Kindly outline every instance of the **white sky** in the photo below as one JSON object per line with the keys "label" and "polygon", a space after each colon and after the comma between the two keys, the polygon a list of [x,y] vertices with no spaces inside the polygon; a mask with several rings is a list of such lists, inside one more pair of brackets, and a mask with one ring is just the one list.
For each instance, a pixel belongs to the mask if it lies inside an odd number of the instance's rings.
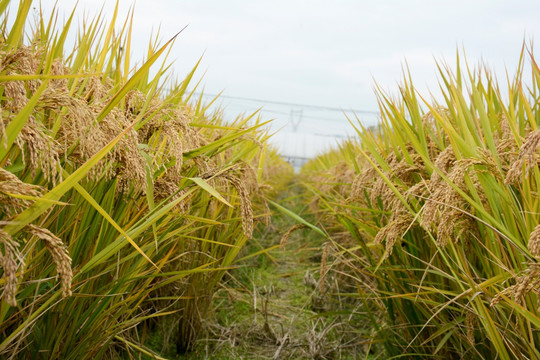
{"label": "white sky", "polygon": [[[174,71],[180,77],[187,73],[204,53],[199,75],[206,71],[203,82],[206,93],[215,94],[223,90],[225,96],[249,98],[332,107],[343,109],[378,110],[373,88],[374,81],[395,95],[405,59],[421,93],[427,95],[429,89],[437,90],[437,71],[435,60],[445,59],[453,65],[457,48],[464,49],[471,64],[476,64],[482,59],[504,79],[505,66],[513,73],[523,41],[540,38],[540,1],[458,0],[450,1],[428,0],[355,0],[250,0],[138,0],[135,5],[134,34],[136,41],[135,57],[142,57],[151,32],[161,26],[161,37],[165,41],[187,25],[187,29],[178,37],[170,57],[175,60]],[[266,118],[277,118],[276,125],[285,127],[273,140],[284,152],[310,156],[335,140],[331,135],[343,135],[353,133],[343,114],[338,112],[226,98],[222,100],[231,116],[264,106]],[[103,1],[79,0],[78,14],[85,10],[93,15],[102,7]],[[291,119],[290,110],[303,112],[299,133],[293,133],[287,122]],[[60,12],[70,12],[75,2],[68,0],[58,0]],[[133,0],[120,0],[120,18],[123,19]],[[42,7],[49,12],[55,0],[42,0]],[[112,14],[114,1],[106,1],[106,13]],[[366,115],[364,122],[373,123],[376,117]]]}

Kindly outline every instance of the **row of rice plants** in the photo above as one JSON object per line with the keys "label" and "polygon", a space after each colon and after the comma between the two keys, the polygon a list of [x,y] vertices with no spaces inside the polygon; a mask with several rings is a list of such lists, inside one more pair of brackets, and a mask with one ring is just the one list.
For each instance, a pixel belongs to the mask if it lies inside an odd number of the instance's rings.
{"label": "row of rice plants", "polygon": [[192,347],[216,286],[252,234],[255,224],[268,213],[262,183],[264,172],[267,135],[261,128],[263,124],[252,116],[225,124],[220,113],[209,113],[208,108],[186,91],[195,69],[181,83],[171,80],[166,56],[174,38],[161,47],[155,38],[150,41],[147,59],[135,69],[130,60],[132,17],[119,24],[117,10],[107,25],[101,15],[84,22],[78,30],[75,48],[69,52],[65,45],[74,19],[73,14],[62,24],[57,23],[57,12],[46,19],[41,12],[29,30],[27,23],[32,1],[24,0],[15,4],[2,0],[0,4],[0,255],[2,300],[0,310],[0,356],[7,358],[49,358],[78,359],[114,357],[121,353],[152,353],[143,344],[149,333],[167,322],[167,335],[181,353]]}
{"label": "row of rice plants", "polygon": [[[333,236],[335,246],[344,259],[339,268],[357,288],[346,295],[361,303],[373,326],[373,345],[384,350],[388,357],[492,359],[540,359],[540,207],[538,194],[540,183],[538,147],[540,136],[540,70],[531,54],[528,61],[523,50],[516,74],[501,85],[484,65],[473,70],[459,58],[455,70],[439,64],[442,101],[426,101],[414,88],[410,74],[406,74],[399,96],[395,98],[378,91],[381,115],[380,127],[367,130],[358,125],[359,142],[350,142],[306,165],[303,174],[306,190],[309,196],[317,195],[313,205],[321,225]],[[532,76],[523,81],[528,65]]]}

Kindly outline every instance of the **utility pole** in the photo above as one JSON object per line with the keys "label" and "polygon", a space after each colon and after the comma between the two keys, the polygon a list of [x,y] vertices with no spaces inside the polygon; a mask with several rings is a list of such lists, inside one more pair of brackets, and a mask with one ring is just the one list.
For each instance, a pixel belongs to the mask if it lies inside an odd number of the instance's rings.
{"label": "utility pole", "polygon": [[298,144],[299,139],[298,132],[298,127],[302,121],[303,113],[303,108],[297,109],[291,108],[290,113],[290,122],[293,128],[294,133],[293,137],[295,142],[294,149],[293,167],[297,170],[299,169],[299,165]]}
{"label": "utility pole", "polygon": [[299,126],[302,120],[303,114],[303,109],[291,109],[290,112],[290,123],[292,124],[294,133],[295,132],[297,132]]}

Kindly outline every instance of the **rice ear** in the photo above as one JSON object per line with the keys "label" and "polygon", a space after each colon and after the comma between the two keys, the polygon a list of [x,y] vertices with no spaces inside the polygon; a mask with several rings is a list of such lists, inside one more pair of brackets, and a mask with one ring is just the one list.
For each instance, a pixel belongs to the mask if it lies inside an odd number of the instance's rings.
{"label": "rice ear", "polygon": [[415,221],[410,214],[406,213],[402,213],[397,216],[394,216],[387,225],[380,230],[375,237],[374,242],[380,244],[384,241],[386,245],[385,248],[384,259],[388,258],[392,254],[395,244],[400,243],[403,237],[408,230]]}
{"label": "rice ear", "polygon": [[[529,133],[524,142],[519,150],[518,158],[515,160],[507,174],[505,181],[506,185],[519,183],[518,182],[522,176],[527,176],[533,167],[537,165],[537,160],[538,156],[537,154],[540,143],[540,129],[538,129],[530,133]],[[523,166],[526,165],[525,171],[523,174]]]}
{"label": "rice ear", "polygon": [[540,258],[540,225],[537,225],[531,233],[528,242],[528,248],[531,253],[531,255],[537,258]]}
{"label": "rice ear", "polygon": [[477,315],[470,311],[468,311],[466,315],[465,322],[465,323],[467,338],[470,344],[474,346],[475,344],[475,338],[474,334],[475,332],[475,328],[477,325]]}
{"label": "rice ear", "polygon": [[31,234],[44,241],[45,246],[50,253],[57,267],[57,272],[61,280],[63,297],[71,296],[72,292],[71,287],[73,275],[71,265],[71,259],[67,250],[62,240],[53,234],[49,230],[33,225],[28,225],[27,229]]}
{"label": "rice ear", "polygon": [[233,186],[235,187],[240,198],[240,203],[242,223],[243,230],[245,235],[249,238],[251,238],[253,233],[253,211],[249,192],[245,184],[237,177],[227,173],[226,177]]}
{"label": "rice ear", "polygon": [[11,196],[10,194],[38,197],[42,194],[42,188],[36,185],[24,183],[16,176],[10,172],[0,167],[0,207],[6,214],[10,214],[15,211],[20,211],[25,207],[30,205],[31,201]]}
{"label": "rice ear", "polygon": [[304,224],[295,224],[286,231],[283,235],[280,240],[280,247],[285,247],[289,238],[293,232],[294,232],[301,229],[307,228],[308,226]]}
{"label": "rice ear", "polygon": [[[20,148],[24,163],[28,164],[34,177],[37,170],[41,170],[46,178],[54,185],[61,179],[61,172],[57,171],[61,168],[60,159],[60,149],[59,145],[36,120],[32,114],[16,139],[15,144]],[[24,155],[27,151],[27,156]]]}
{"label": "rice ear", "polygon": [[16,261],[19,260],[19,264],[23,267],[24,263],[18,251],[19,244],[12,239],[10,235],[1,229],[0,230],[0,244],[2,244],[4,249],[4,253],[0,255],[0,265],[3,269],[4,273],[3,275],[5,283],[3,295],[2,295],[6,302],[11,306],[17,306],[16,297],[16,293],[19,282],[16,274],[19,266]]}
{"label": "rice ear", "polygon": [[328,273],[328,258],[330,250],[331,244],[330,242],[326,242],[323,244],[320,268],[319,289],[318,287],[319,294],[323,294],[325,292],[326,288],[326,277]]}
{"label": "rice ear", "polygon": [[509,297],[513,297],[517,304],[523,304],[523,299],[525,295],[532,291],[538,296],[540,296],[540,264],[536,263],[532,263],[524,272],[522,276],[517,277],[515,285],[513,285],[499,292],[491,301],[490,306],[495,306],[503,300],[503,296]]}

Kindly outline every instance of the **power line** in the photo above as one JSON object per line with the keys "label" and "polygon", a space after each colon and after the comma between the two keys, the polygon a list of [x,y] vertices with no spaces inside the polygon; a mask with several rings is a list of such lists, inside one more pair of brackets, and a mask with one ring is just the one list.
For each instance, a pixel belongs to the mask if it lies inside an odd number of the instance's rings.
{"label": "power line", "polygon": [[[350,139],[357,138],[359,137],[355,134],[339,134],[331,133],[327,134],[315,132],[310,133],[304,132],[301,133],[308,136],[320,137],[335,138],[346,139]],[[294,134],[294,132],[293,132],[288,131],[283,133]]]}
{"label": "power line", "polygon": [[[242,105],[239,103],[231,103],[226,106],[240,107],[244,109],[248,109],[251,111],[260,110],[262,114],[266,114],[283,115],[290,116],[290,112],[275,110],[271,110],[273,109],[267,107],[261,109],[255,105]],[[343,121],[347,119],[343,117],[338,118],[336,117],[329,117],[317,116],[303,114],[301,118],[316,120],[329,121],[333,122],[338,121]],[[380,114],[375,112],[371,113],[364,112],[363,115],[367,115],[371,116],[376,115]],[[309,108],[307,113],[309,114]]]}
{"label": "power line", "polygon": [[[321,145],[330,143],[326,140],[332,139],[335,141],[356,138],[355,134],[350,134],[345,128],[340,135],[342,122],[349,112],[355,112],[360,120],[381,115],[377,112],[354,109],[345,111],[340,108],[325,106],[312,105],[289,102],[275,101],[237,96],[220,95],[196,92],[193,95],[218,100],[230,100],[221,102],[220,108],[225,111],[223,107],[228,108],[227,113],[240,106],[245,111],[249,109],[259,109],[263,115],[274,114],[279,122],[286,121],[286,125],[281,127],[283,136],[279,142],[282,146],[287,143],[286,150],[281,150],[283,156],[291,158],[296,167],[296,160],[312,158],[308,154],[307,147],[309,143],[309,153],[313,153],[312,149],[321,148]],[[322,128],[317,121],[334,122],[336,126]],[[307,127],[300,124],[306,121],[311,124]],[[336,111],[340,113],[343,118],[337,119]],[[292,135],[293,141],[288,140]],[[324,112],[335,112],[325,114]],[[315,117],[309,114],[314,113]]]}
{"label": "power line", "polygon": [[[344,121],[347,119],[345,118],[329,117],[315,116],[302,114],[302,118],[307,119],[320,120],[325,121],[329,121],[333,122],[338,121]],[[282,115],[290,116],[290,112],[281,111],[275,110],[271,110],[268,108],[266,108],[261,110],[262,115],[263,114],[267,114]],[[250,109],[254,109],[253,107],[249,107]],[[241,105],[237,105],[235,106],[239,106]]]}
{"label": "power line", "polygon": [[[316,120],[329,121],[334,122],[338,121],[342,122],[346,120],[346,118],[329,117],[315,116],[302,114],[302,118]],[[264,109],[263,108],[262,113],[281,115],[285,115],[289,116],[291,114],[290,113],[282,111],[278,111],[272,110]]]}
{"label": "power line", "polygon": [[[353,112],[358,114],[362,114],[379,115],[379,112],[373,111],[364,110],[356,109],[350,109],[346,110],[342,108],[323,106],[305,104],[288,102],[276,101],[260,99],[226,95],[222,95],[203,93],[202,95],[207,97],[229,99],[235,100],[239,100],[262,103],[279,105],[299,107],[321,110],[332,111],[337,111],[342,112],[346,111]],[[193,93],[196,95],[200,95],[202,93]]]}

